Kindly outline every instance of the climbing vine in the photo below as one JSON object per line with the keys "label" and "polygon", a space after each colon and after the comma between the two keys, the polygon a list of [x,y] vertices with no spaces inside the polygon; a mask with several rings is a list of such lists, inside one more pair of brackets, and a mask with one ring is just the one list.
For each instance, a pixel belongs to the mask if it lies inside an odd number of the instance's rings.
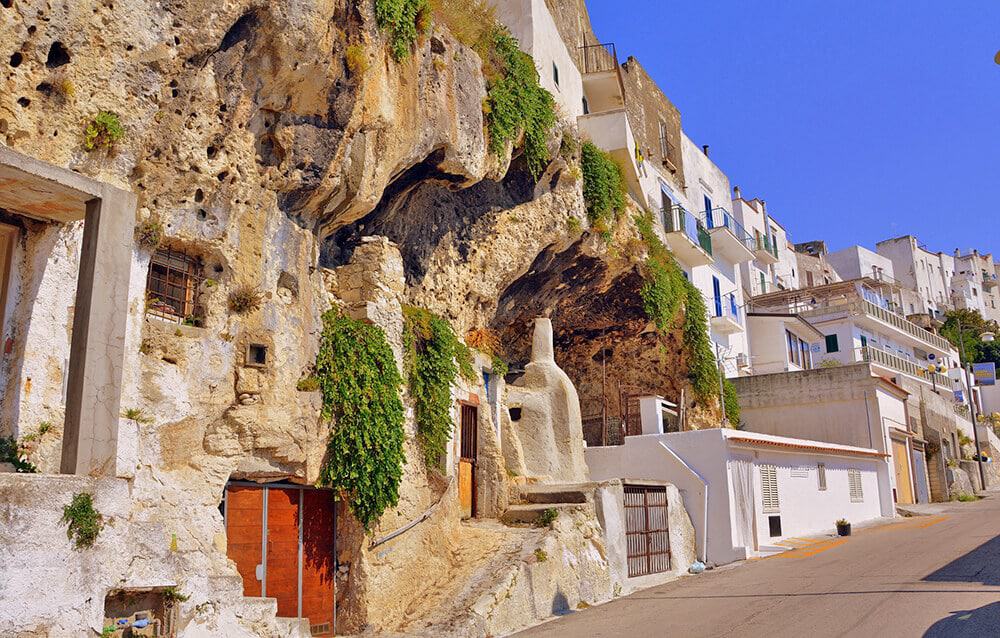
{"label": "climbing vine", "polygon": [[624,174],[620,165],[607,153],[588,140],[581,146],[581,165],[583,180],[583,194],[587,209],[588,218],[598,232],[608,233],[611,225],[625,208],[626,202],[626,187]]}
{"label": "climbing vine", "polygon": [[314,375],[322,392],[322,415],[333,420],[327,446],[327,459],[320,473],[319,484],[334,488],[345,496],[359,521],[368,531],[387,508],[396,505],[405,460],[404,447],[404,413],[399,391],[402,382],[391,347],[380,327],[346,317],[336,310],[331,310],[323,315],[323,330]]}
{"label": "climbing vine", "polygon": [[[646,281],[640,291],[646,315],[654,322],[661,334],[681,327],[683,347],[688,361],[688,375],[696,396],[703,401],[719,395],[718,370],[709,335],[706,305],[702,294],[684,275],[671,254],[654,231],[652,214],[647,212],[636,217],[636,225],[648,249],[646,265]],[[730,423],[736,425],[739,421],[739,406],[734,386],[724,383],[725,411]]]}
{"label": "climbing vine", "polygon": [[408,388],[414,402],[419,438],[428,467],[439,467],[453,429],[451,388],[458,374],[469,380],[475,379],[471,350],[457,338],[450,324],[444,319],[425,309],[409,306],[403,308],[404,316],[404,331],[403,335]]}
{"label": "climbing vine", "polygon": [[554,100],[551,94],[540,86],[538,73],[532,57],[519,49],[518,42],[505,27],[496,24],[491,34],[489,51],[479,53],[484,61],[484,73],[487,79],[488,94],[484,105],[491,152],[502,157],[509,142],[515,142],[523,134],[524,153],[529,171],[537,178],[548,163],[550,157],[547,145],[547,138],[556,121]]}
{"label": "climbing vine", "polygon": [[376,21],[379,27],[388,33],[390,50],[396,61],[401,61],[407,58],[419,34],[429,29],[430,11],[429,0],[375,0],[374,8]]}
{"label": "climbing vine", "polygon": [[723,381],[724,389],[725,412],[727,420],[732,427],[738,427],[740,424],[741,410],[737,391],[735,386],[728,378]]}

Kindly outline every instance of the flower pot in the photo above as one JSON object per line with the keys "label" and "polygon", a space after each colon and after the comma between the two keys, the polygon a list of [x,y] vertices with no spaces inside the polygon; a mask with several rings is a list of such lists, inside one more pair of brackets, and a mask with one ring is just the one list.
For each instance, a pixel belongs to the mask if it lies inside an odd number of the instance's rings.
{"label": "flower pot", "polygon": [[851,526],[850,522],[845,524],[837,524],[837,532],[839,536],[851,536]]}

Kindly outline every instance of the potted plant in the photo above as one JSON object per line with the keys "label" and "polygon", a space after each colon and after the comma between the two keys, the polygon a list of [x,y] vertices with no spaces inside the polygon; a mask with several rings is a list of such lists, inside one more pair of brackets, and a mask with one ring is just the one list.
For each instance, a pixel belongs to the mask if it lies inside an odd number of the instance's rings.
{"label": "potted plant", "polygon": [[839,536],[851,536],[851,523],[846,520],[842,518],[836,521],[837,532]]}

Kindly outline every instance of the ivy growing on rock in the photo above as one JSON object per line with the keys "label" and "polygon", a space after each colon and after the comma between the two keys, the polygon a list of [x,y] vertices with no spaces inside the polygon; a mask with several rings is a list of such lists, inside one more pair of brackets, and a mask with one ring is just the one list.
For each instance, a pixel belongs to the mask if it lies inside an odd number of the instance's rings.
{"label": "ivy growing on rock", "polygon": [[475,379],[471,350],[457,338],[449,322],[425,309],[409,306],[403,308],[404,316],[404,331],[403,336],[408,387],[414,403],[418,435],[428,467],[439,467],[453,432],[451,388],[458,374],[471,381]]}
{"label": "ivy growing on rock", "polygon": [[319,484],[334,488],[344,495],[356,517],[366,530],[370,530],[386,509],[397,504],[405,456],[404,411],[399,392],[402,381],[392,350],[380,327],[346,317],[337,310],[331,310],[323,315],[323,330],[314,375],[322,392],[322,416],[332,421],[327,447],[327,459],[320,473]]}
{"label": "ivy growing on rock", "polygon": [[489,51],[478,51],[483,59],[488,91],[485,107],[485,111],[490,148],[493,153],[499,156],[503,155],[509,142],[516,142],[522,134],[525,158],[529,171],[537,178],[550,160],[547,139],[556,122],[554,99],[550,93],[540,86],[538,73],[532,57],[519,49],[518,42],[504,26],[496,25],[491,34]]}
{"label": "ivy growing on rock", "polygon": [[375,16],[378,26],[388,33],[390,51],[396,61],[401,61],[407,58],[420,33],[426,31],[429,26],[430,12],[429,0],[375,0]]}
{"label": "ivy growing on rock", "polygon": [[607,153],[588,140],[581,146],[581,166],[583,181],[583,194],[587,209],[587,215],[593,227],[599,232],[606,235],[619,214],[624,210],[626,203],[626,186],[624,173],[620,165]]}
{"label": "ivy growing on rock", "polygon": [[[682,341],[688,364],[688,376],[697,398],[705,401],[717,396],[719,392],[718,370],[710,339],[705,301],[700,291],[686,278],[669,251],[653,230],[653,215],[648,212],[636,217],[636,225],[648,249],[646,264],[646,281],[640,291],[646,315],[653,321],[662,335],[680,327],[682,334]],[[725,412],[730,424],[738,425],[740,415],[737,395],[731,383],[724,382]]]}

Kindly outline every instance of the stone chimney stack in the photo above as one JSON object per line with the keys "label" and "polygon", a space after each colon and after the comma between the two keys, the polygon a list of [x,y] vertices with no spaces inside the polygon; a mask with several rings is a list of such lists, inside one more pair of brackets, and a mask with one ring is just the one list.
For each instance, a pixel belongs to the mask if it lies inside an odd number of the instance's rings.
{"label": "stone chimney stack", "polygon": [[742,199],[741,191],[739,187],[740,186],[734,186],[733,191],[733,195],[735,199]]}
{"label": "stone chimney stack", "polygon": [[703,145],[702,147],[704,155],[707,157],[709,156],[709,145]]}
{"label": "stone chimney stack", "polygon": [[553,330],[551,320],[545,317],[539,317],[534,320],[534,330],[531,357],[531,361],[540,363],[547,362],[554,362]]}

